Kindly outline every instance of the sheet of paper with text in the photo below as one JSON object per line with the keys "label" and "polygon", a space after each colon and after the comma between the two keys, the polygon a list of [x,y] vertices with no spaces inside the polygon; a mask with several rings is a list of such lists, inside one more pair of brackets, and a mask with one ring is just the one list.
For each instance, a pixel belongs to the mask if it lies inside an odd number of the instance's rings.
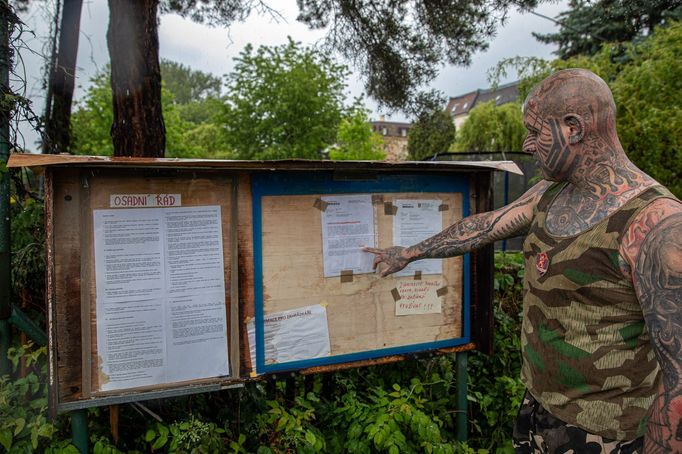
{"label": "sheet of paper with text", "polygon": [[99,391],[106,391],[229,375],[228,361],[223,250],[220,206],[201,206],[193,207],[120,209],[94,210],[97,335],[97,348],[99,363]]}

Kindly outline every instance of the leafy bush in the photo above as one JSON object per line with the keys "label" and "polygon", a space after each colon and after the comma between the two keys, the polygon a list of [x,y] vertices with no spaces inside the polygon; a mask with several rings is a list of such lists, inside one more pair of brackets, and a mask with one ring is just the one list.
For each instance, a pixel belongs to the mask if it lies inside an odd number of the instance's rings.
{"label": "leafy bush", "polygon": [[45,252],[44,207],[42,202],[28,195],[22,198],[14,194],[12,198],[11,211],[12,218],[11,225],[11,255],[13,300],[18,302],[23,309],[33,309],[32,315],[36,317],[44,311],[45,263]]}
{"label": "leafy bush", "polygon": [[68,454],[75,449],[69,440],[65,440],[58,436],[58,427],[46,419],[47,398],[46,379],[47,375],[46,362],[46,347],[36,348],[30,343],[29,345],[10,348],[8,355],[15,370],[22,358],[30,372],[24,377],[11,378],[6,375],[0,377],[0,445],[9,453],[21,453],[44,452]]}
{"label": "leafy bush", "polygon": [[[474,352],[469,354],[469,401],[470,442],[456,442],[456,380],[454,355],[424,356],[397,363],[307,377],[299,376],[272,377],[263,382],[249,383],[241,390],[146,402],[160,418],[160,422],[122,405],[119,426],[121,437],[117,443],[112,440],[106,407],[90,409],[88,416],[91,447],[96,454],[156,452],[161,453],[314,453],[318,452],[339,453],[395,452],[463,453],[510,452],[512,425],[523,390],[519,377],[520,364],[519,317],[522,295],[523,262],[521,254],[497,254],[495,265],[495,355],[489,356]],[[45,348],[14,347],[11,354],[16,366],[23,356],[31,370],[25,378],[0,378],[0,446],[11,453],[42,452],[53,454],[73,454],[76,449],[61,426],[46,419],[46,391]],[[35,285],[42,285],[42,276],[31,283],[27,276],[37,276],[44,263],[34,255],[43,253],[41,248],[32,246],[34,233],[42,230],[42,204],[30,196],[14,206],[13,232],[17,251],[28,248],[13,257],[22,269],[15,284],[30,289]]]}

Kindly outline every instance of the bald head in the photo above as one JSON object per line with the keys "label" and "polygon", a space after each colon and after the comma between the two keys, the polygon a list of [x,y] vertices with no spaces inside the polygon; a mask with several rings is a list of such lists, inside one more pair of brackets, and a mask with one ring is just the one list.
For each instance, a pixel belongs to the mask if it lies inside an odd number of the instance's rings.
{"label": "bald head", "polygon": [[592,136],[611,137],[615,136],[615,122],[616,108],[611,91],[606,83],[599,77],[590,71],[583,69],[568,69],[554,73],[534,87],[528,96],[524,104],[524,111],[530,107],[544,118],[552,118],[561,119],[567,116],[580,116],[584,124],[586,137]]}

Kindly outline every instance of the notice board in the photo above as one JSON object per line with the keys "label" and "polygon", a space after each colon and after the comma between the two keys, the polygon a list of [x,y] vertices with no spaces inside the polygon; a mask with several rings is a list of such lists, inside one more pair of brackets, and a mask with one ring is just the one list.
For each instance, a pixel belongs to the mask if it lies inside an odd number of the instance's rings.
{"label": "notice board", "polygon": [[48,215],[52,224],[48,234],[55,304],[52,312],[56,329],[54,338],[61,348],[54,358],[59,380],[54,392],[65,406],[123,394],[157,392],[190,385],[194,387],[220,382],[239,375],[238,312],[231,281],[232,257],[236,242],[234,181],[231,177],[210,172],[180,173],[163,169],[147,170],[82,169],[48,173],[54,193],[49,198]]}
{"label": "notice board", "polygon": [[458,258],[416,262],[403,272],[383,279],[371,270],[371,256],[360,251],[360,245],[383,247],[413,244],[466,216],[492,209],[491,177],[494,170],[519,171],[512,162],[403,163],[307,161],[223,161],[116,158],[12,154],[8,167],[45,168],[49,406],[52,414],[81,408],[212,391],[238,386],[260,376],[287,371],[313,373],[399,360],[421,352],[490,351],[492,332],[492,246]]}
{"label": "notice board", "polygon": [[469,214],[469,179],[462,175],[378,175],[364,180],[340,178],[331,173],[294,173],[252,176],[253,208],[255,315],[248,323],[251,361],[255,360],[257,374],[319,366],[467,344],[470,340],[469,309],[469,256],[415,262],[399,273],[382,279],[372,271],[373,254],[360,252],[360,245],[387,247],[397,244],[411,245],[435,234]]}

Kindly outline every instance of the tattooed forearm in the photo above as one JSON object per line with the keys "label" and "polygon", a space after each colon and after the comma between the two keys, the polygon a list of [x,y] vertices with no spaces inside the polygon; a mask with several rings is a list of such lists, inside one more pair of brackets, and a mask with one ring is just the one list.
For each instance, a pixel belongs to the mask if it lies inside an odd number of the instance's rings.
{"label": "tattooed forearm", "polygon": [[526,232],[531,222],[534,208],[542,195],[551,183],[543,180],[529,190],[515,202],[497,210],[470,216],[455,223],[442,232],[420,243],[406,248],[398,246],[383,249],[368,247],[363,247],[364,251],[374,254],[374,269],[383,264],[381,275],[386,276],[401,270],[410,262],[426,258],[442,258],[460,255],[500,239],[507,238]]}
{"label": "tattooed forearm", "polygon": [[662,370],[662,380],[649,423],[645,443],[646,453],[669,452],[682,452],[682,212],[678,212],[666,217],[653,228],[642,242],[633,277],[653,346]]}
{"label": "tattooed forearm", "polygon": [[460,255],[488,244],[494,241],[526,233],[531,221],[533,205],[538,201],[536,196],[546,190],[546,185],[542,182],[534,192],[527,194],[512,204],[495,211],[470,216],[455,223],[442,232],[424,241],[406,249],[406,255],[413,260],[428,258],[444,258]]}

